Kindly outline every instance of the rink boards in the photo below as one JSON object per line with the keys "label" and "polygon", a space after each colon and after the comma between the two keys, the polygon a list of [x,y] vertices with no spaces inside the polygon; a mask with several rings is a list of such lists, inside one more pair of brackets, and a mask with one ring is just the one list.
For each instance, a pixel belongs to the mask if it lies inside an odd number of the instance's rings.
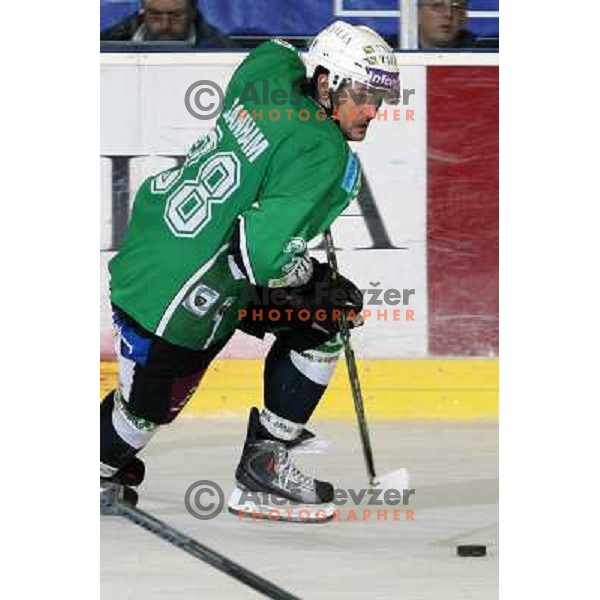
{"label": "rink boards", "polygon": [[[451,421],[494,420],[498,418],[498,362],[494,360],[365,360],[358,364],[367,415],[374,420],[447,420]],[[250,407],[262,404],[262,377],[263,363],[259,360],[217,360],[211,365],[200,386],[186,408],[184,414],[195,416],[244,416]],[[342,359],[324,398],[319,404],[316,415],[319,419],[354,419],[354,409],[344,363]],[[117,381],[117,371],[115,362],[101,362],[101,397],[115,386]]]}
{"label": "rink boards", "polygon": [[[377,418],[431,418],[454,419],[487,418],[497,416],[498,286],[498,157],[497,108],[498,84],[497,55],[483,54],[399,54],[404,102],[396,107],[384,106],[378,121],[372,124],[367,141],[354,146],[363,168],[363,189],[359,204],[353,203],[333,227],[342,270],[367,291],[368,324],[356,332],[354,337],[370,414]],[[107,263],[121,245],[135,191],[146,176],[176,164],[195,140],[212,128],[215,122],[196,119],[185,108],[184,95],[193,83],[202,79],[214,81],[224,88],[234,68],[246,57],[244,53],[177,54],[103,54],[101,62],[101,239],[100,267],[101,349],[103,380],[112,376],[113,342],[109,311]],[[200,414],[239,412],[260,395],[261,360],[270,344],[237,333],[205,380],[201,397],[193,398],[188,411]],[[338,418],[352,417],[352,405],[345,382],[344,369],[341,365],[320,416]],[[315,240],[312,254],[323,261],[324,257]],[[478,360],[426,360],[451,356]],[[222,381],[232,382],[224,391]]]}

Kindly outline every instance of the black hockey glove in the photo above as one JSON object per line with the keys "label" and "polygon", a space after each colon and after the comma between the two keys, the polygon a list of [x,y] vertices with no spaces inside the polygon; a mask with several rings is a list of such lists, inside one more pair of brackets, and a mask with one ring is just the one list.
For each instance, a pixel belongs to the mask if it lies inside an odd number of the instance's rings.
{"label": "black hockey glove", "polygon": [[328,264],[320,263],[312,258],[314,267],[312,279],[303,286],[286,289],[290,297],[289,303],[296,313],[296,318],[318,330],[322,330],[334,334],[341,330],[342,315],[345,315],[348,326],[352,328],[362,324],[361,312],[363,307],[363,295],[356,285],[342,275],[335,276]]}

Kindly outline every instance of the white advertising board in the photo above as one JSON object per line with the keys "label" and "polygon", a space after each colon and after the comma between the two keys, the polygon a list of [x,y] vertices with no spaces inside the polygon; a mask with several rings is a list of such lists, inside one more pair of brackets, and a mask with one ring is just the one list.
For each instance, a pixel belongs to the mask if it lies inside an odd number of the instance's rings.
{"label": "white advertising board", "polygon": [[[379,120],[372,123],[366,140],[352,147],[359,155],[363,169],[363,194],[335,223],[333,232],[339,251],[338,258],[342,271],[362,288],[375,291],[366,293],[366,309],[371,311],[364,326],[355,332],[357,355],[364,358],[425,357],[427,348],[426,230],[426,72],[424,66],[406,66],[401,68],[403,90],[415,90],[405,105],[382,107]],[[103,55],[101,67],[101,291],[101,355],[107,359],[112,353],[107,263],[118,247],[126,226],[126,215],[139,185],[147,176],[174,165],[196,139],[212,128],[214,121],[198,120],[187,111],[184,103],[185,91],[196,81],[203,79],[215,81],[224,89],[233,71],[245,54],[219,54]],[[257,358],[264,354],[266,346],[242,334],[236,334],[222,355],[234,358]],[[317,249],[313,255],[324,261],[324,253]],[[413,110],[413,120],[407,120],[407,109]]]}

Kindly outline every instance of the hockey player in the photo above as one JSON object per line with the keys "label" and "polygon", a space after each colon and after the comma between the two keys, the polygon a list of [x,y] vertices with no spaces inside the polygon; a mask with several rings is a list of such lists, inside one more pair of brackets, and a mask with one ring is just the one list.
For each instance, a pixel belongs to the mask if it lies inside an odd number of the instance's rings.
{"label": "hockey player", "polygon": [[[259,338],[270,332],[277,336],[266,358],[264,372],[264,409],[251,408],[246,439],[236,474],[236,488],[228,504],[233,513],[249,506],[241,494],[246,490],[271,494],[301,504],[295,508],[332,515],[333,485],[305,475],[291,462],[290,449],[308,435],[305,426],[326,389],[341,351],[339,310],[354,315],[362,310],[362,294],[346,277],[333,278],[329,267],[310,258],[306,243],[324,232],[358,194],[360,183],[359,164],[346,141],[362,141],[381,101],[399,93],[399,74],[392,50],[378,34],[365,27],[336,22],[321,32],[313,41],[304,63],[294,48],[278,40],[266,42],[251,53],[234,73],[227,89],[223,110],[214,129],[191,148],[182,164],[147,179],[138,190],[124,246],[110,264],[112,301],[117,338],[119,386],[102,401],[100,411],[101,490],[122,485],[133,503],[138,498],[133,489],[144,477],[143,463],[136,456],[161,426],[173,421],[196,389],[208,367],[238,328]],[[285,299],[282,314],[293,315],[289,321],[252,320],[253,309],[274,307],[273,291]],[[267,83],[272,102],[253,92]],[[300,310],[311,316],[308,321],[297,318]]]}

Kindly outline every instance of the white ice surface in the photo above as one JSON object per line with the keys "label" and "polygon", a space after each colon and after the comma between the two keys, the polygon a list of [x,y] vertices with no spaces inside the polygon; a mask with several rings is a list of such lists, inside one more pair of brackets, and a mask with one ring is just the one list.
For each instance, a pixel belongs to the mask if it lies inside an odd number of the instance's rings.
{"label": "white ice surface", "polygon": [[[371,425],[377,470],[382,473],[403,466],[409,468],[416,493],[409,502],[415,513],[415,522],[379,521],[339,522],[317,525],[258,522],[240,522],[226,512],[209,521],[198,521],[188,514],[182,501],[187,487],[197,479],[213,479],[229,494],[246,424],[240,420],[207,420],[184,418],[158,434],[144,453],[148,469],[147,480],[140,489],[140,505],[196,539],[303,598],[401,598],[415,600],[484,600],[498,598],[498,437],[496,424],[381,423]],[[180,600],[194,598],[259,598],[257,593],[150,534],[117,518],[101,518],[101,598],[113,600]],[[298,462],[341,487],[366,487],[366,479],[356,426],[352,424],[317,422],[314,427],[319,436],[334,442],[326,454],[299,456]],[[457,543],[485,543],[489,554],[483,558],[461,558],[456,555]],[[341,507],[343,517],[350,507]]]}

